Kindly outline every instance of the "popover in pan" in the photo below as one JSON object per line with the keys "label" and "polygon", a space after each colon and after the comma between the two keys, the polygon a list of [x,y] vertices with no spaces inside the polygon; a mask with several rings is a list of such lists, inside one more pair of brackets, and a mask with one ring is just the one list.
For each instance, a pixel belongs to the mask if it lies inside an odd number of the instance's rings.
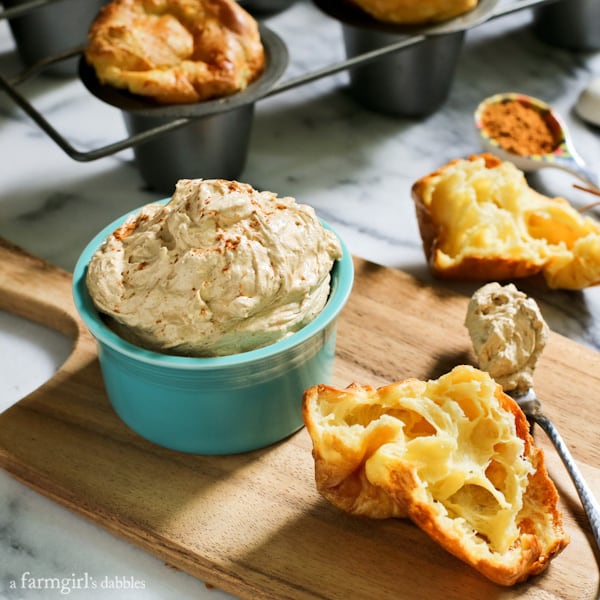
{"label": "popover in pan", "polygon": [[243,90],[261,74],[266,60],[257,21],[233,0],[113,0],[102,9],[90,27],[85,55],[87,62],[93,67],[100,82],[139,95],[155,99],[160,105],[191,103],[229,95]]}
{"label": "popover in pan", "polygon": [[376,19],[383,22],[399,24],[413,25],[445,21],[463,14],[471,10],[477,6],[479,0],[352,0],[356,5]]}

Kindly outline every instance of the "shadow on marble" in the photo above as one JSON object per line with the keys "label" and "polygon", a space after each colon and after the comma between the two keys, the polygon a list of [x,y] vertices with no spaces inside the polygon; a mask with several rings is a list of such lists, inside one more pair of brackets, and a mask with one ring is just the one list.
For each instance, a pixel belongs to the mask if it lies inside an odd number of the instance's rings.
{"label": "shadow on marble", "polygon": [[5,410],[40,386],[53,375],[69,356],[73,348],[72,340],[52,329],[6,312],[0,306],[0,355],[4,356],[0,364],[0,379],[7,390],[0,400],[0,412]]}
{"label": "shadow on marble", "polygon": [[[463,86],[474,104],[486,97],[495,93],[515,91],[542,98],[550,103],[557,97],[563,95],[565,90],[551,83],[570,71],[581,68],[581,60],[577,55],[545,44],[537,39],[527,24],[520,24],[515,28],[493,35],[482,35],[476,30],[468,33],[468,44],[462,54],[457,70],[457,80],[469,83],[469,87]],[[486,76],[482,69],[485,65],[495,73],[493,77]],[[528,62],[525,68],[522,59],[525,53],[528,57]]]}
{"label": "shadow on marble", "polygon": [[42,179],[37,183],[33,181],[22,190],[16,189],[0,198],[0,237],[5,237],[35,255],[41,256],[56,266],[71,271],[81,250],[100,229],[124,213],[150,202],[160,199],[164,196],[148,190],[131,162],[110,162],[99,161],[103,164],[87,165],[74,164],[74,169],[80,169],[81,173],[79,177],[50,186]]}
{"label": "shadow on marble", "polygon": [[[367,169],[366,158],[384,143],[401,135],[415,124],[410,120],[383,116],[360,107],[349,95],[347,86],[343,86],[315,96],[273,105],[266,99],[258,103],[253,127],[249,157],[243,176],[258,187],[264,187],[264,182],[270,178],[275,163],[290,171],[297,178],[303,170],[311,176],[302,181],[303,188],[308,192],[312,189],[320,190],[330,188],[333,181],[351,178],[355,173],[358,178],[363,165]],[[327,165],[344,161],[343,169],[330,170]],[[352,123],[351,128],[339,127],[343,123]],[[314,165],[321,165],[315,170]]]}
{"label": "shadow on marble", "polygon": [[[596,332],[593,326],[595,321],[594,310],[596,303],[594,296],[600,293],[600,289],[594,288],[583,290],[553,290],[548,288],[541,277],[531,277],[502,283],[513,283],[518,289],[532,298],[537,302],[544,318],[552,331],[573,339],[585,345],[595,349],[600,349],[600,332]],[[423,264],[403,265],[402,270],[420,281],[432,286],[433,292],[441,297],[445,296],[448,291],[470,298],[476,290],[483,286],[486,282],[470,281],[454,281],[437,279],[432,276],[425,262]]]}
{"label": "shadow on marble", "polygon": [[[35,105],[36,101],[52,92],[59,92],[79,79],[75,77],[53,77],[42,73],[33,76],[23,83],[13,86],[29,103]],[[2,53],[0,53],[0,73],[10,84],[13,77],[18,77],[25,69],[15,50]],[[2,91],[0,91],[0,115],[4,116],[8,118],[20,116],[20,108],[15,101]]]}

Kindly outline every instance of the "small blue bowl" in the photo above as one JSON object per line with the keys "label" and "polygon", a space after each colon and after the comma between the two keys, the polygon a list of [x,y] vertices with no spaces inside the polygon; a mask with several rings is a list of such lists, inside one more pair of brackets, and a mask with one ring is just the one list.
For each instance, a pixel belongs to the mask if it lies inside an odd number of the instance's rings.
{"label": "small blue bowl", "polygon": [[97,342],[98,355],[108,398],[119,417],[136,433],[161,446],[188,453],[217,455],[238,453],[265,447],[286,438],[303,426],[301,410],[303,391],[310,386],[330,381],[333,369],[337,318],[350,296],[354,275],[352,257],[342,240],[343,257],[333,264],[330,295],[327,304],[317,318],[293,335],[263,348],[228,356],[201,358],[167,355],[144,349],[125,341],[107,326],[93,304],[85,282],[87,266],[93,254],[104,241],[136,209],[116,220],[98,233],[84,249],[75,267],[73,277],[73,292],[75,305],[83,321]]}

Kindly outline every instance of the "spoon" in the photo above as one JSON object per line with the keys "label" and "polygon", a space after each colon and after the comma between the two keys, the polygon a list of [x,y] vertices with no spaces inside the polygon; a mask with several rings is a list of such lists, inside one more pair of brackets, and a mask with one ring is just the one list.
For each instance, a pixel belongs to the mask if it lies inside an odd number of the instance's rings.
{"label": "spoon", "polygon": [[532,388],[526,392],[519,394],[515,392],[507,392],[519,405],[531,424],[536,423],[542,428],[552,442],[559,454],[571,477],[588,518],[597,547],[600,549],[600,506],[582,475],[569,450],[552,421],[543,413],[541,404]]}
{"label": "spoon", "polygon": [[[569,172],[596,189],[600,189],[600,177],[587,166],[585,162],[576,151],[566,125],[556,111],[549,105],[541,100],[524,94],[514,93],[502,93],[490,97],[481,102],[475,112],[475,125],[480,135],[484,149],[504,160],[514,163],[519,169],[525,172],[535,171],[547,167],[560,169]],[[504,148],[498,140],[493,138],[483,125],[482,118],[485,110],[494,104],[500,104],[509,102],[517,102],[540,113],[554,135],[555,145],[551,152],[542,154],[521,155]]]}

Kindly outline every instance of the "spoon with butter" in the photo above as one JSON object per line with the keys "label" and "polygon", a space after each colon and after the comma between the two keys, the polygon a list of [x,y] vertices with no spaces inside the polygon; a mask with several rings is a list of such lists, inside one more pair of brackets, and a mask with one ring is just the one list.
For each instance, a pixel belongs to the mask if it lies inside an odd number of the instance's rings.
{"label": "spoon with butter", "polygon": [[[559,114],[547,103],[528,95],[517,93],[501,93],[490,97],[481,102],[475,112],[475,125],[480,136],[484,149],[504,160],[513,163],[525,173],[545,168],[555,168],[569,172],[596,189],[600,189],[600,177],[585,162],[575,149],[572,139],[566,126]],[[598,116],[600,119],[600,107],[597,107]],[[597,86],[600,93],[600,81]]]}
{"label": "spoon with butter", "polygon": [[545,432],[555,447],[573,482],[589,521],[596,545],[600,550],[600,505],[583,476],[566,444],[552,421],[545,415],[533,387],[533,375],[537,361],[547,341],[549,330],[535,301],[511,284],[502,286],[496,281],[485,285],[475,292],[469,301],[465,321],[480,368],[488,372],[517,403],[532,426],[536,424]]}

